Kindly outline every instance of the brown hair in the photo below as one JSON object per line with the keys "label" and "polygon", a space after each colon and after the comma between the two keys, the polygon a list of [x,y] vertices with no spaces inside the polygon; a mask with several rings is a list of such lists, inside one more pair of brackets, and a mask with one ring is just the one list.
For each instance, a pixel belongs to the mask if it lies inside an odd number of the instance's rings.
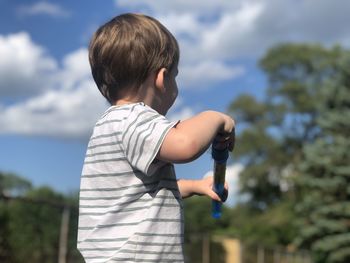
{"label": "brown hair", "polygon": [[117,100],[121,90],[127,88],[131,88],[133,92],[143,83],[150,74],[162,68],[166,68],[170,71],[179,61],[179,49],[178,44],[175,38],[160,22],[153,18],[145,15],[127,13],[117,16],[99,28],[94,34],[89,47],[89,59],[93,77],[100,91],[107,100],[112,104]]}

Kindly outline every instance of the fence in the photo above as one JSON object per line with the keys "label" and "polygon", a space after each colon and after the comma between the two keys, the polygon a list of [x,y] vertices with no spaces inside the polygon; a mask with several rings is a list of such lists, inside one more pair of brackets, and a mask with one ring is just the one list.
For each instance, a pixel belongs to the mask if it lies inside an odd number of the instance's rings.
{"label": "fence", "polygon": [[0,263],[24,263],[28,262],[39,263],[82,263],[84,262],[76,248],[76,240],[78,211],[77,206],[65,204],[65,203],[18,197],[12,197],[2,194],[0,197]]}
{"label": "fence", "polygon": [[221,236],[215,236],[211,237],[207,235],[200,235],[198,236],[191,236],[189,241],[185,245],[187,261],[191,263],[209,263],[213,262],[218,263],[313,263],[309,251],[296,251],[292,248],[267,248],[262,246],[246,245],[241,242],[237,239]]}
{"label": "fence", "polygon": [[287,248],[265,248],[261,246],[244,246],[243,244],[242,251],[242,258],[243,258],[242,262],[247,263],[312,263],[311,257],[308,251],[291,251]]}
{"label": "fence", "polygon": [[[84,262],[76,247],[77,224],[78,216],[78,209],[76,205],[69,205],[59,202],[16,197],[10,197],[2,194],[0,197],[0,263],[24,263],[28,262],[41,263],[82,263]],[[312,263],[309,253],[305,251],[294,251],[282,248],[267,249],[261,246],[248,246],[243,244],[238,240],[220,236],[198,235],[193,235],[186,237],[185,248],[185,252],[186,262],[191,263],[306,263]]]}

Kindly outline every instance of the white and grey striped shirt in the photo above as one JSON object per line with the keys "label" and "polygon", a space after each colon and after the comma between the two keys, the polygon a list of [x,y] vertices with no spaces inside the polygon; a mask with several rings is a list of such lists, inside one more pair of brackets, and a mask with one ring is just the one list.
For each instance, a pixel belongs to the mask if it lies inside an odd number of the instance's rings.
{"label": "white and grey striped shirt", "polygon": [[156,160],[155,158],[167,132],[177,123],[171,122],[151,108],[142,103],[119,106],[113,106],[108,109],[96,124],[89,142],[81,178],[79,211],[78,248],[86,262],[183,262],[183,219],[182,202],[177,183],[173,165]]}

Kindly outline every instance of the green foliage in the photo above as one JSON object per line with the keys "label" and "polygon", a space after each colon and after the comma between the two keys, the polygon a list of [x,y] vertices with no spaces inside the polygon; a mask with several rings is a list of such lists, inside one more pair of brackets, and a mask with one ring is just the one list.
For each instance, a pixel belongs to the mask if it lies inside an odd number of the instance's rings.
{"label": "green foliage", "polygon": [[223,206],[222,209],[222,217],[219,219],[214,219],[211,215],[212,201],[208,198],[195,196],[184,200],[185,210],[185,236],[186,238],[192,235],[208,235],[216,233],[219,230],[223,230],[228,228],[229,224],[229,219],[230,215],[227,207]]}
{"label": "green foliage", "polygon": [[29,181],[23,178],[13,174],[9,173],[1,173],[0,171],[0,193],[8,193],[6,194],[16,195],[24,193],[30,189],[31,189],[32,185]]}
{"label": "green foliage", "polygon": [[[15,262],[14,253],[15,249],[10,245],[9,240],[12,234],[10,226],[11,218],[11,213],[10,215],[11,210],[6,202],[2,202],[0,198],[0,258],[0,262]],[[0,196],[6,194],[10,194],[17,195],[25,192],[29,190],[32,186],[30,182],[25,179],[10,173],[0,173]]]}
{"label": "green foliage", "polygon": [[252,245],[253,246],[258,244],[267,247],[273,248],[277,245],[282,246],[287,246],[294,237],[297,230],[295,222],[295,215],[293,212],[293,203],[287,201],[271,207],[264,213],[259,212],[244,205],[237,205],[231,212],[230,228],[226,232],[226,233],[239,238],[248,246]]}
{"label": "green foliage", "polygon": [[188,262],[197,263],[203,262],[202,253],[203,246],[203,242],[209,242],[210,252],[210,262],[225,262],[225,251],[221,244],[214,242],[210,242],[210,237],[214,234],[227,233],[226,231],[228,228],[230,220],[230,210],[224,206],[222,208],[222,217],[219,219],[214,219],[211,215],[212,202],[209,198],[205,197],[194,196],[184,200],[185,210],[184,208],[185,214],[185,255]]}
{"label": "green foliage", "polygon": [[245,164],[246,168],[240,175],[241,192],[250,196],[248,202],[235,209],[235,222],[231,222],[231,231],[248,243],[261,242],[265,244],[289,244],[295,239],[297,244],[303,248],[308,248],[315,252],[317,262],[349,262],[350,247],[349,242],[349,188],[350,169],[349,165],[350,105],[350,67],[349,52],[339,47],[325,48],[318,45],[290,44],[283,44],[270,49],[260,62],[261,67],[267,75],[268,85],[266,98],[259,101],[252,96],[242,95],[230,104],[230,111],[244,131],[237,135],[235,158]]}
{"label": "green foliage", "polygon": [[284,119],[282,113],[284,109],[283,105],[275,105],[257,101],[253,96],[247,95],[240,95],[230,106],[230,110],[233,114],[238,124],[245,127],[244,131],[237,136],[236,148],[234,153],[235,157],[245,164],[246,167],[241,174],[241,186],[242,192],[250,194],[250,205],[260,209],[265,207],[269,204],[272,204],[281,197],[281,191],[279,185],[279,179],[275,176],[280,168],[278,163],[285,163],[287,157],[281,153],[282,149],[279,135],[274,134],[274,129]]}
{"label": "green foliage", "polygon": [[8,226],[9,220],[8,209],[7,211],[6,205],[0,201],[0,252],[0,262],[13,262],[13,250],[11,246],[9,245],[8,240],[8,236],[11,234]]}
{"label": "green foliage", "polygon": [[[9,230],[12,233],[9,239],[9,242],[14,251],[16,251],[15,257],[17,262],[55,262],[58,257],[59,225],[60,227],[61,213],[59,208],[43,204],[20,202],[22,201],[14,201],[11,205]],[[35,199],[33,198],[38,198],[46,200],[60,201],[62,200],[62,196],[55,193],[49,188],[40,188],[38,189],[29,191],[26,196]]]}
{"label": "green foliage", "polygon": [[60,229],[62,216],[63,206],[68,205],[72,207],[71,212],[69,229],[67,262],[83,262],[81,257],[76,248],[77,224],[78,213],[77,208],[77,196],[65,196],[54,191],[47,187],[33,188],[30,182],[18,176],[10,174],[0,174],[1,186],[2,193],[7,195],[0,199],[0,262],[9,263],[35,262],[44,263],[57,262],[58,257]]}
{"label": "green foliage", "polygon": [[318,104],[318,110],[323,113],[316,119],[320,129],[320,133],[314,143],[306,145],[304,149],[305,159],[301,164],[302,177],[300,177],[298,183],[303,192],[302,198],[297,210],[302,218],[299,223],[301,232],[296,242],[301,246],[309,247],[314,252],[317,262],[350,262],[350,194],[349,190],[350,178],[350,143],[349,139],[350,131],[350,54],[343,54],[342,58],[334,65],[336,72],[333,77],[323,88],[323,103]]}
{"label": "green foliage", "polygon": [[[251,198],[250,204],[256,208],[263,209],[278,202],[283,196],[286,189],[292,190],[292,181],[284,177],[292,178],[296,176],[298,172],[296,168],[302,157],[302,146],[306,143],[312,143],[320,131],[316,119],[321,113],[318,106],[322,102],[321,98],[325,96],[320,89],[337,73],[336,63],[345,51],[337,47],[332,49],[326,49],[319,46],[284,44],[271,49],[260,61],[261,68],[268,74],[269,85],[266,98],[262,101],[257,101],[253,96],[242,95],[230,104],[230,111],[237,120],[238,125],[242,125],[245,129],[237,138],[236,157],[246,164],[247,169],[242,172],[242,192],[250,194]],[[284,180],[284,188],[280,183]]]}

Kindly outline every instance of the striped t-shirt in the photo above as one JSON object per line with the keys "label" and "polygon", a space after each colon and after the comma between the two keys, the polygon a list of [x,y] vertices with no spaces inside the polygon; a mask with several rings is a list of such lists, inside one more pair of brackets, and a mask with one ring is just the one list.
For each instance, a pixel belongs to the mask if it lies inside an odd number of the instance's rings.
{"label": "striped t-shirt", "polygon": [[159,161],[155,158],[167,133],[176,123],[171,122],[151,108],[142,103],[110,107],[97,122],[89,142],[81,178],[79,211],[78,248],[86,262],[183,262],[183,221],[182,202],[177,183],[173,165]]}

